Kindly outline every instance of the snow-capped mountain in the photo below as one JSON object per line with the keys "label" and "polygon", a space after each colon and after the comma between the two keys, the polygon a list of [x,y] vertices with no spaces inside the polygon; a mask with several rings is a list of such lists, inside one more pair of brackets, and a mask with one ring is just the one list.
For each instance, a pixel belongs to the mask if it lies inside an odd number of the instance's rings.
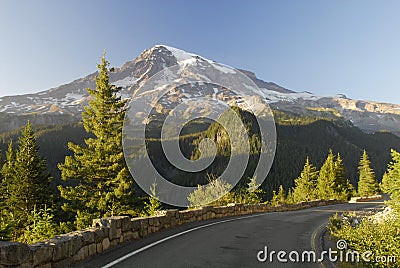
{"label": "snow-capped mountain", "polygon": [[[0,100],[0,112],[12,113],[17,115],[28,114],[64,114],[79,115],[88,100],[88,95],[86,88],[95,88],[94,79],[97,73],[93,73],[83,78],[74,81],[68,84],[37,93],[31,94],[1,97]],[[160,45],[156,45],[152,49],[146,50],[134,60],[127,62],[120,67],[114,67],[110,75],[110,80],[113,84],[122,88],[123,97],[128,98],[141,85],[151,76],[157,73],[164,68],[179,64],[184,69],[192,64],[203,63],[211,64],[216,68],[226,72],[231,70],[215,62],[191,53],[171,47]],[[241,70],[247,75],[260,87],[271,93],[271,102],[286,97],[285,93],[293,94],[288,98],[295,98],[296,93],[279,86],[273,83],[268,83],[258,79],[253,72]]]}
{"label": "snow-capped mountain", "polygon": [[[197,75],[190,71],[194,65],[210,67],[229,76],[239,71],[249,77],[259,88],[262,94],[270,105],[276,109],[306,114],[324,113],[342,117],[364,130],[370,132],[385,130],[400,134],[400,105],[388,104],[366,101],[351,100],[342,95],[338,95],[334,97],[326,97],[318,96],[308,92],[294,92],[271,82],[266,82],[258,78],[250,71],[229,68],[212,60],[175,48],[163,45],[157,45],[141,53],[136,59],[127,62],[120,67],[113,67],[110,76],[110,82],[122,88],[121,93],[123,98],[138,98],[140,90],[150,77],[167,67],[179,65],[181,78]],[[8,118],[8,127],[0,130],[11,130],[23,125],[27,119],[40,124],[56,124],[62,122],[71,122],[80,120],[81,113],[89,98],[86,88],[95,88],[94,79],[97,73],[93,73],[85,77],[64,85],[37,93],[22,95],[0,97],[0,112]],[[183,87],[172,95],[168,95],[160,103],[159,110],[167,109],[179,101],[186,98],[200,97],[209,94],[218,94],[227,101],[235,102],[234,96],[229,94],[225,89],[203,84],[188,88]],[[208,78],[202,76],[203,80]]]}

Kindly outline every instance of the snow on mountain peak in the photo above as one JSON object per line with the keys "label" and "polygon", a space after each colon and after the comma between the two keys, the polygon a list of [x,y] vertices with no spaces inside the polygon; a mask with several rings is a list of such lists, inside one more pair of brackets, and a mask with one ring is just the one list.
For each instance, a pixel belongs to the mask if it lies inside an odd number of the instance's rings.
{"label": "snow on mountain peak", "polygon": [[187,60],[197,56],[198,58],[198,55],[191,53],[185,51],[177,48],[165,45],[155,45],[154,48],[158,48],[162,47],[166,49],[171,52],[173,56],[177,59],[178,62],[181,61]]}
{"label": "snow on mountain peak", "polygon": [[172,54],[176,59],[178,63],[184,61],[190,60],[194,58],[195,59],[203,60],[208,62],[211,63],[216,63],[215,61],[211,60],[197,54],[192,53],[173,47],[165,45],[159,44],[161,45],[156,45],[152,48],[163,48],[167,50],[172,53]]}

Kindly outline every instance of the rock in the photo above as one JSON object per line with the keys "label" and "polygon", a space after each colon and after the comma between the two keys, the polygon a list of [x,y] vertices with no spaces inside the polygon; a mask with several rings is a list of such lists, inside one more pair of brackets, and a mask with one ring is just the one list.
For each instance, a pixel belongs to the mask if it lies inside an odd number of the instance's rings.
{"label": "rock", "polygon": [[0,241],[0,264],[8,266],[8,265],[12,266],[16,266],[21,265],[24,263],[31,262],[32,260],[32,255],[28,245],[22,243],[16,242],[6,242]]}
{"label": "rock", "polygon": [[122,232],[125,232],[131,229],[131,218],[128,216],[124,216],[121,221],[121,226]]}
{"label": "rock", "polygon": [[110,248],[112,248],[118,245],[119,243],[119,239],[115,239],[111,241],[110,242]]}
{"label": "rock", "polygon": [[89,228],[78,232],[78,234],[81,238],[83,245],[86,245],[93,244],[95,240],[95,232],[96,228]]}
{"label": "rock", "polygon": [[97,243],[96,246],[96,251],[98,254],[103,252],[103,248],[102,243]]}
{"label": "rock", "polygon": [[88,245],[88,255],[91,256],[96,254],[97,252],[97,245],[93,243],[93,244]]}
{"label": "rock", "polygon": [[102,250],[104,251],[110,248],[110,242],[109,238],[105,238],[104,240],[103,238],[102,245]]}
{"label": "rock", "polygon": [[98,227],[100,228],[96,228],[94,232],[94,242],[97,243],[102,242],[104,238],[108,238],[109,234],[109,232],[108,228]]}
{"label": "rock", "polygon": [[139,232],[137,231],[133,232],[132,235],[133,239],[139,239],[140,237]]}
{"label": "rock", "polygon": [[141,223],[140,218],[135,218],[131,219],[131,227],[132,231],[136,231],[140,229]]}
{"label": "rock", "polygon": [[30,245],[29,246],[31,253],[32,251],[33,259],[33,265],[35,266],[39,265],[41,266],[44,264],[49,263],[52,261],[54,249],[54,243],[46,242],[40,242]]}
{"label": "rock", "polygon": [[51,259],[56,262],[67,258],[71,256],[72,256],[71,251],[71,241],[69,236],[67,235],[60,235],[56,236],[49,240],[54,244],[53,258]]}
{"label": "rock", "polygon": [[89,256],[89,253],[88,246],[85,246],[81,248],[73,257],[74,262],[80,261],[83,260]]}
{"label": "rock", "polygon": [[57,268],[62,267],[62,268],[66,267],[64,268],[70,267],[73,261],[73,259],[71,258],[68,258],[52,263],[52,267]]}

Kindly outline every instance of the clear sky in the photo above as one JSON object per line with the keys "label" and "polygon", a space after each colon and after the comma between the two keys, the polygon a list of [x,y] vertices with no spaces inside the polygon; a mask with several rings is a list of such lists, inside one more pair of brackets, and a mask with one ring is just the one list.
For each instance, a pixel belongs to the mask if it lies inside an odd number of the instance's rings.
{"label": "clear sky", "polygon": [[254,71],[262,80],[274,82],[296,91],[309,91],[321,95],[345,94],[351,98],[400,103],[400,1],[351,0],[341,1],[292,1],[288,0],[266,1],[169,0],[149,1],[92,1],[88,0],[42,1],[0,0],[0,96],[36,92],[67,83],[95,71],[103,50],[107,49],[107,56],[112,66],[119,66],[156,44],[164,44],[177,47],[232,66]]}

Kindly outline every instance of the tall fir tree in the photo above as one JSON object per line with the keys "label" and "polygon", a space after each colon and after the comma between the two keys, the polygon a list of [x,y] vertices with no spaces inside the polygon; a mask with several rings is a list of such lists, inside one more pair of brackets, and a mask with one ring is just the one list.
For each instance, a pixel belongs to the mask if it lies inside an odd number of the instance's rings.
{"label": "tall fir tree", "polygon": [[387,202],[396,210],[396,212],[400,214],[400,153],[392,149],[391,153],[392,157],[392,161],[389,163],[387,171],[383,176],[382,183],[381,187],[384,192],[390,195],[391,200]]}
{"label": "tall fir tree", "polygon": [[335,163],[335,171],[336,175],[335,190],[336,194],[335,198],[340,199],[346,200],[350,198],[353,195],[354,189],[353,185],[350,182],[346,177],[345,174],[345,169],[342,158],[341,157],[339,152],[337,156]]}
{"label": "tall fir tree", "polygon": [[333,153],[331,149],[330,151],[322,167],[321,167],[317,181],[317,190],[318,198],[325,199],[336,198],[335,189],[336,177],[335,158]]}
{"label": "tall fir tree", "polygon": [[2,165],[0,173],[0,240],[10,240],[14,237],[18,236],[15,234],[13,226],[17,224],[13,222],[18,219],[14,217],[14,213],[8,207],[9,193],[9,189],[12,185],[11,183],[13,179],[14,175],[15,155],[15,149],[14,151],[12,140],[9,143],[5,161]]}
{"label": "tall fir tree", "polygon": [[6,159],[4,163],[2,163],[2,167],[0,173],[0,216],[5,220],[7,219],[6,215],[10,214],[7,208],[7,203],[9,196],[9,189],[8,189],[11,185],[12,184],[6,182],[12,180],[13,176],[13,172],[15,163],[15,149],[14,151],[12,140],[11,140],[9,144],[8,149],[6,153]]}
{"label": "tall fir tree", "polygon": [[371,163],[367,154],[366,150],[364,150],[363,154],[360,160],[358,168],[359,173],[358,190],[358,194],[361,196],[370,196],[378,193],[379,191],[379,186],[376,180],[374,170],[370,167]]}
{"label": "tall fir tree", "polygon": [[325,162],[321,168],[317,181],[317,190],[318,198],[325,199],[330,199],[332,198],[346,200],[352,196],[354,189],[350,182],[345,176],[345,170],[342,159],[339,153],[336,158],[336,159],[331,149]]}
{"label": "tall fir tree", "polygon": [[317,198],[316,188],[317,184],[318,172],[315,166],[312,165],[309,160],[309,157],[307,157],[303,170],[298,178],[294,180],[295,186],[292,193],[294,202],[307,201],[313,200]]}
{"label": "tall fir tree", "polygon": [[46,163],[39,153],[39,149],[36,143],[36,137],[29,121],[22,133],[18,143],[18,148],[15,152],[11,141],[6,155],[6,161],[1,171],[3,178],[7,198],[5,203],[9,212],[6,216],[7,220],[15,225],[14,239],[18,239],[18,232],[30,224],[30,215],[33,210],[47,205],[52,205],[52,193],[50,189],[50,176],[46,172]]}
{"label": "tall fir tree", "polygon": [[6,159],[4,163],[3,164],[1,171],[1,196],[3,203],[4,204],[5,204],[8,198],[9,194],[9,187],[12,186],[12,181],[15,175],[15,148],[14,150],[12,139],[9,143],[7,152],[6,153]]}
{"label": "tall fir tree", "polygon": [[122,147],[122,130],[125,113],[125,102],[119,95],[120,89],[110,84],[108,66],[104,53],[98,68],[99,72],[96,78],[96,89],[87,89],[92,99],[82,114],[82,118],[85,130],[94,137],[86,139],[84,147],[69,142],[68,147],[73,152],[73,156],[67,156],[64,163],[59,165],[63,180],[75,182],[75,186],[58,187],[62,197],[68,201],[63,205],[63,209],[75,213],[77,227],[81,228],[90,225],[94,218],[115,215],[121,213],[126,213],[131,210],[129,206],[133,201],[133,195],[131,190],[133,182],[125,162]]}

